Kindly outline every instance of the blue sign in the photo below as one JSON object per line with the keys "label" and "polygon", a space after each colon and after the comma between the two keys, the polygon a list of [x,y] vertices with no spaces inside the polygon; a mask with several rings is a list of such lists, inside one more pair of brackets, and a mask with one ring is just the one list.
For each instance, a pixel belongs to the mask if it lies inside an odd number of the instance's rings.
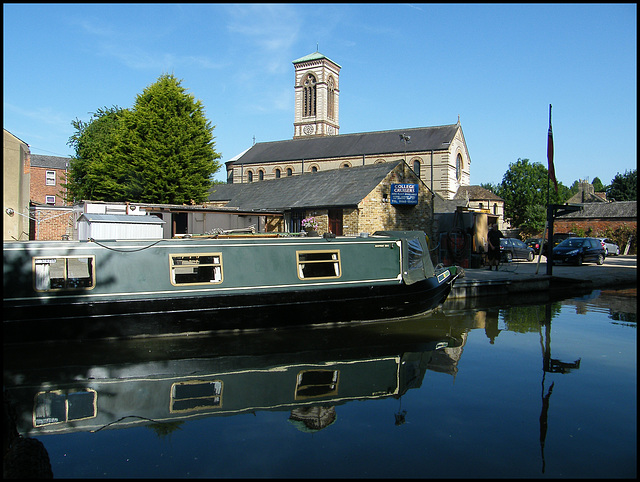
{"label": "blue sign", "polygon": [[390,202],[391,204],[412,205],[418,205],[418,198],[419,184],[391,184],[391,191]]}

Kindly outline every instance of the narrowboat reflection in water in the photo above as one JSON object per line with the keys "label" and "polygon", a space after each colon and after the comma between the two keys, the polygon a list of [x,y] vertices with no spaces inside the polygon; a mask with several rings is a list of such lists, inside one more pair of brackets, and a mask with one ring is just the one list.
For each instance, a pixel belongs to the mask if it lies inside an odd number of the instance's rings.
{"label": "narrowboat reflection in water", "polygon": [[440,319],[431,323],[422,316],[399,321],[330,328],[275,330],[267,333],[223,334],[212,336],[159,338],[140,340],[102,341],[73,344],[34,344],[5,352],[4,382],[6,394],[17,408],[17,429],[22,435],[32,437],[49,434],[121,428],[150,424],[170,424],[196,418],[238,414],[264,410],[291,411],[289,422],[306,431],[318,430],[336,422],[335,406],[349,401],[402,396],[408,389],[420,387],[426,370],[453,371],[465,336],[463,330],[456,331]]}

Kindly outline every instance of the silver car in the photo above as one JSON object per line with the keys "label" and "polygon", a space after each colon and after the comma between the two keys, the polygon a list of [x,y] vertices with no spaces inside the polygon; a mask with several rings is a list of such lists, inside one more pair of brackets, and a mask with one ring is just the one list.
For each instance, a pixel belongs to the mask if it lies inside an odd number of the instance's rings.
{"label": "silver car", "polygon": [[619,246],[610,239],[608,238],[598,238],[601,242],[602,243],[605,250],[605,255],[608,256],[617,256],[621,253],[620,252]]}

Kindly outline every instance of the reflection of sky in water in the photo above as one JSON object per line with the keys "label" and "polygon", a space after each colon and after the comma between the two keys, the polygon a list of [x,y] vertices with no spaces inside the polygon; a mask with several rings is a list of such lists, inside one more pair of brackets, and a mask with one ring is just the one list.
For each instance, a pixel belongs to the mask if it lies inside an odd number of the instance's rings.
{"label": "reflection of sky in water", "polygon": [[[635,477],[637,445],[636,322],[615,322],[607,308],[611,302],[605,293],[593,299],[553,303],[549,337],[537,320],[544,320],[545,306],[510,308],[432,316],[469,331],[465,346],[457,350],[457,373],[428,368],[417,387],[409,389],[400,399],[390,397],[335,404],[336,422],[314,433],[304,433],[288,422],[291,409],[187,420],[174,431],[162,437],[148,427],[102,430],[96,433],[78,433],[38,436],[48,450],[55,477],[543,477]],[[543,372],[543,354],[546,348],[552,359],[570,364],[580,359],[580,366],[565,373]],[[548,395],[547,430],[544,439],[545,470],[542,474],[541,419],[544,395]],[[405,424],[395,425],[395,415],[405,410]],[[636,298],[630,298],[629,311],[635,315]]]}

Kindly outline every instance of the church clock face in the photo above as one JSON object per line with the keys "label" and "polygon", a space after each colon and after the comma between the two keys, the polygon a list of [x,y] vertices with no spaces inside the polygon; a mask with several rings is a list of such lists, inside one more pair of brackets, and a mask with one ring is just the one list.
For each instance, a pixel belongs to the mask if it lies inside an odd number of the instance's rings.
{"label": "church clock face", "polygon": [[314,129],[315,130],[313,125],[305,125],[303,129],[303,133],[306,135],[310,135],[314,133]]}

